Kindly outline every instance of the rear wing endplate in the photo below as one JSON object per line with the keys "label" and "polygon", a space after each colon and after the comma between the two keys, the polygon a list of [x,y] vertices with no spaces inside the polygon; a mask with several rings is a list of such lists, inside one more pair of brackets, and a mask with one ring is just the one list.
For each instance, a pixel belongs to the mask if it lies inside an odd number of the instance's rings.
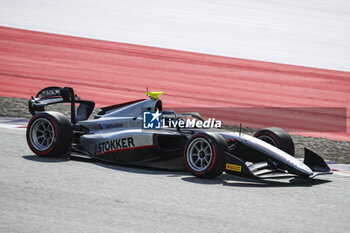
{"label": "rear wing endplate", "polygon": [[[94,108],[95,104],[94,102],[85,100],[81,100],[78,96],[74,94],[73,88],[69,87],[59,88],[61,87],[47,87],[38,92],[35,98],[34,97],[28,102],[29,112],[34,116],[38,112],[45,111],[45,106],[48,105],[60,103],[71,103],[71,121],[74,125],[78,121],[84,120],[88,119],[92,112]],[[75,107],[76,102],[80,104],[77,110],[77,115]]]}

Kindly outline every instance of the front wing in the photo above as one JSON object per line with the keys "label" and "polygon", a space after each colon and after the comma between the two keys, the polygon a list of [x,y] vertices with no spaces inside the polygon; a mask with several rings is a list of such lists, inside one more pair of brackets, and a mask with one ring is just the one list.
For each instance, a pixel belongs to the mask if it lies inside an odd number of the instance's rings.
{"label": "front wing", "polygon": [[278,164],[271,160],[255,163],[248,165],[243,161],[239,158],[228,152],[225,152],[226,162],[225,172],[232,175],[244,177],[255,178],[269,178],[285,176],[299,176],[307,178],[313,178],[318,175],[327,174],[332,174],[332,171],[326,163],[319,155],[307,148],[305,148],[305,153],[304,164],[312,170],[312,174],[305,173],[298,170],[294,168],[289,166],[283,169]]}

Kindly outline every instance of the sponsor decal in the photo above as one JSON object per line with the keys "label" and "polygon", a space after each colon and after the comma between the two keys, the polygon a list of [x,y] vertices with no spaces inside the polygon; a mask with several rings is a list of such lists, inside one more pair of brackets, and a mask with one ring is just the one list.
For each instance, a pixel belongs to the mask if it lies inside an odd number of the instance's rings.
{"label": "sponsor decal", "polygon": [[107,141],[99,143],[94,145],[94,153],[95,155],[99,155],[104,153],[127,148],[135,147],[134,138],[132,137],[127,137],[125,138],[120,138]]}
{"label": "sponsor decal", "polygon": [[202,121],[197,119],[194,119],[191,115],[187,114],[163,114],[158,112],[144,112],[143,117],[143,129],[158,129],[166,127],[167,128],[221,128],[221,121],[218,121],[214,118],[210,118],[206,120]]}
{"label": "sponsor decal", "polygon": [[226,163],[226,169],[229,170],[237,172],[241,172],[241,166],[233,164]]}
{"label": "sponsor decal", "polygon": [[113,123],[109,124],[103,123],[98,125],[100,129],[105,129],[118,128],[123,127],[123,124],[121,123]]}
{"label": "sponsor decal", "polygon": [[47,90],[42,90],[44,91],[40,92],[40,95],[45,96],[43,97],[52,96],[59,95],[60,94],[60,90],[58,89],[51,89]]}

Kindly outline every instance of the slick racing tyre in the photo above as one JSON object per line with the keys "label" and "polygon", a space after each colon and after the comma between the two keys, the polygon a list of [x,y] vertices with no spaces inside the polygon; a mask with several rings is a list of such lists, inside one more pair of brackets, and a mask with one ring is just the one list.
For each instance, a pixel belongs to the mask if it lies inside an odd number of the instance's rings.
{"label": "slick racing tyre", "polygon": [[284,130],[280,128],[274,127],[269,127],[271,128],[266,128],[259,131],[255,133],[254,137],[258,138],[278,148],[292,156],[296,155],[295,154],[294,144],[292,139],[290,135]]}
{"label": "slick racing tyre", "polygon": [[190,172],[194,175],[201,178],[214,178],[222,174],[224,170],[225,166],[225,158],[224,153],[227,149],[227,145],[225,139],[221,135],[217,134],[211,134],[200,132],[191,137],[187,143],[184,150],[184,160],[186,168]]}
{"label": "slick racing tyre", "polygon": [[39,113],[32,118],[28,124],[27,129],[26,136],[28,145],[33,152],[39,156],[52,157],[56,157],[61,155],[68,151],[73,137],[73,133],[72,126],[70,122],[63,114],[56,112],[43,112]]}

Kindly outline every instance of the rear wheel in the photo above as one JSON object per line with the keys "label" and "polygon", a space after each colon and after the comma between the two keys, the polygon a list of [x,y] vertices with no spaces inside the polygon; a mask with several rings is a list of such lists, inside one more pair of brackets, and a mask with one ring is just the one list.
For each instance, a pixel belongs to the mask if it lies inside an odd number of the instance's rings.
{"label": "rear wheel", "polygon": [[227,145],[224,139],[221,135],[216,134],[198,133],[191,137],[188,142],[185,148],[184,153],[184,160],[187,170],[191,172],[194,175],[201,178],[214,178],[222,174],[224,170],[225,162],[224,152],[227,150]]}
{"label": "rear wheel", "polygon": [[276,147],[293,156],[295,155],[294,143],[290,135],[284,130],[280,128],[276,127],[269,127],[271,128],[267,128],[257,131],[254,136]]}
{"label": "rear wheel", "polygon": [[39,156],[54,157],[59,156],[63,154],[69,150],[72,140],[73,136],[73,132],[72,127],[70,122],[63,114],[56,112],[44,112],[36,115],[32,118],[28,124],[26,136],[28,145],[33,152]]}

